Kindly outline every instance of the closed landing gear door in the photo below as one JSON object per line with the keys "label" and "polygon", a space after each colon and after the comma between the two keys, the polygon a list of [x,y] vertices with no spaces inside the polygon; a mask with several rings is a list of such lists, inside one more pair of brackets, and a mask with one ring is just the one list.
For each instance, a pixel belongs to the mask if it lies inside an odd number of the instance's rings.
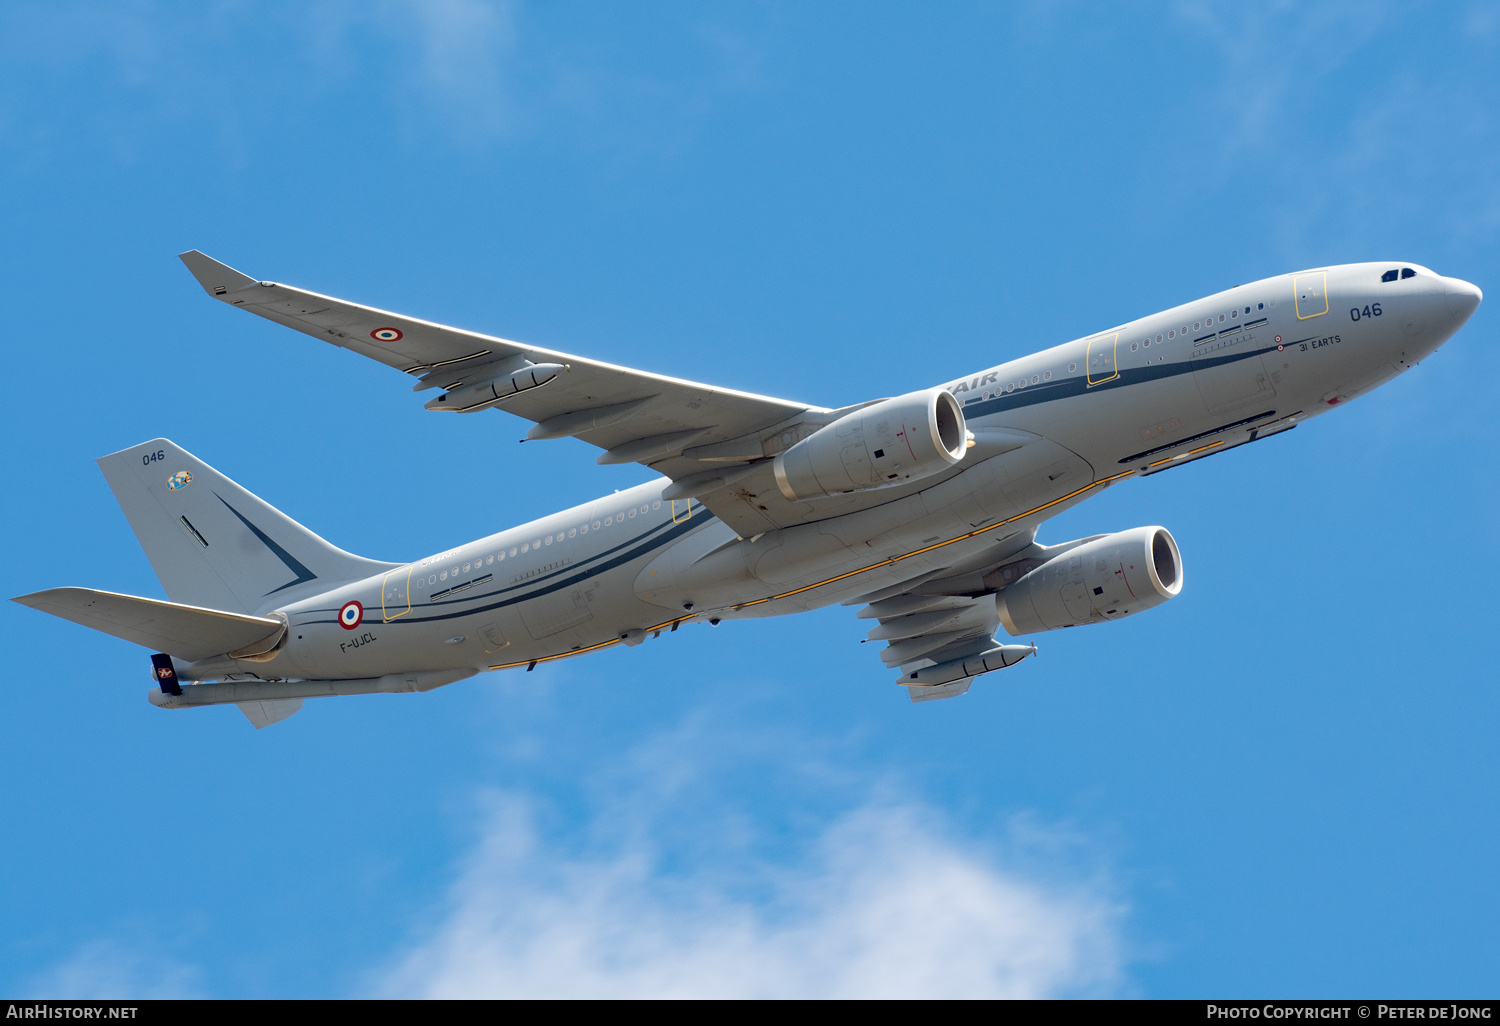
{"label": "closed landing gear door", "polygon": [[1208,411],[1216,415],[1243,405],[1268,403],[1276,394],[1270,370],[1260,352],[1280,340],[1280,336],[1272,337],[1263,320],[1253,325],[1205,325],[1205,332],[1194,339],[1190,357],[1194,371],[1193,376]]}
{"label": "closed landing gear door", "polygon": [[1208,412],[1218,414],[1252,402],[1263,403],[1274,398],[1275,394],[1269,371],[1260,355],[1225,357],[1214,354],[1219,357],[1206,356],[1197,363],[1193,375]]}

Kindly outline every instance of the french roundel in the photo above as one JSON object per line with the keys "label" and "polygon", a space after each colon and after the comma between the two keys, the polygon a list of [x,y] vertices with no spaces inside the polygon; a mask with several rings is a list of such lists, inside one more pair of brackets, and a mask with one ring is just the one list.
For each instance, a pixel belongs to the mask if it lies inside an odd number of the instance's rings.
{"label": "french roundel", "polygon": [[399,341],[404,337],[401,331],[393,327],[381,327],[370,332],[371,337],[376,340],[390,342]]}
{"label": "french roundel", "polygon": [[359,601],[350,601],[341,608],[339,614],[339,623],[345,630],[353,630],[362,623],[364,609]]}

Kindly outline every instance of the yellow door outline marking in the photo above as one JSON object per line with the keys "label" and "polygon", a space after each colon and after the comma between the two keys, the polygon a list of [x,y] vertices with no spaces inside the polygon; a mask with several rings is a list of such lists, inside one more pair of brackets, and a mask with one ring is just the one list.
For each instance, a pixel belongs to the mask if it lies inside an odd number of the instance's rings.
{"label": "yellow door outline marking", "polygon": [[389,622],[411,611],[410,596],[410,580],[413,570],[409,565],[405,570],[406,578],[402,593],[405,600],[405,608],[393,613],[386,603],[386,596],[389,589],[389,582],[392,577],[401,574],[401,570],[393,571],[386,574],[382,582],[382,614],[384,622]]}
{"label": "yellow door outline marking", "polygon": [[[1089,387],[1119,378],[1117,354],[1119,334],[1118,332],[1108,336],[1101,336],[1088,342],[1086,349],[1086,360],[1085,365],[1087,386]],[[1109,349],[1109,368],[1110,372],[1108,376],[1095,378],[1093,374],[1093,357],[1096,347],[1102,352],[1106,345]]]}
{"label": "yellow door outline marking", "polygon": [[[1299,321],[1325,315],[1329,311],[1327,284],[1327,272],[1317,272],[1312,274],[1298,276],[1294,278],[1294,304]],[[1321,293],[1323,301],[1323,309],[1304,313],[1300,302],[1300,281],[1316,278],[1321,276]]]}
{"label": "yellow door outline marking", "polygon": [[673,523],[678,523],[686,521],[690,519],[692,512],[692,499],[690,498],[684,501],[684,510],[680,518],[676,507],[679,500],[670,500],[671,504],[671,518]]}
{"label": "yellow door outline marking", "polygon": [[[785,592],[732,606],[734,611],[786,598],[887,566],[953,544],[965,541],[1024,519],[1094,489],[1103,487],[1123,478],[1133,476],[1137,470],[1127,470],[1093,482],[1054,500],[1020,514],[970,532],[874,563],[868,566]],[[620,643],[620,639],[610,639],[603,642],[557,654],[490,666],[491,671],[550,661],[583,654]],[[646,634],[697,618],[700,614],[691,614],[686,616],[677,617],[645,629]]]}

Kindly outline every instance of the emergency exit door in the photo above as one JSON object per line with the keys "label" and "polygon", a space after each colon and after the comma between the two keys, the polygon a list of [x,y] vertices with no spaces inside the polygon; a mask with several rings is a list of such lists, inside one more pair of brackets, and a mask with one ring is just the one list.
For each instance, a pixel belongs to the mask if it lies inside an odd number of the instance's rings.
{"label": "emergency exit door", "polygon": [[1316,272],[1299,276],[1294,279],[1294,295],[1296,315],[1300,321],[1326,314],[1329,309],[1327,290],[1327,272]]}
{"label": "emergency exit door", "polygon": [[413,569],[409,566],[385,575],[382,592],[382,615],[384,621],[389,622],[410,612],[410,580]]}
{"label": "emergency exit door", "polygon": [[1093,386],[1119,377],[1117,361],[1118,332],[1088,341],[1086,354],[1087,362],[1086,369],[1088,386]]}

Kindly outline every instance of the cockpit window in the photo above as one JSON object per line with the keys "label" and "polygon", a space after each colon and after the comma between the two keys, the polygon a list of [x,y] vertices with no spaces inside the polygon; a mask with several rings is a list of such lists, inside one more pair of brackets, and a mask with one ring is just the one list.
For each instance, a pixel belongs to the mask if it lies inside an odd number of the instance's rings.
{"label": "cockpit window", "polygon": [[1383,282],[1391,282],[1397,280],[1398,272],[1395,268],[1387,271],[1382,275],[1381,280]]}
{"label": "cockpit window", "polygon": [[1401,272],[1401,278],[1405,279],[1413,277],[1417,274],[1413,269],[1408,267],[1409,268],[1403,268]]}

